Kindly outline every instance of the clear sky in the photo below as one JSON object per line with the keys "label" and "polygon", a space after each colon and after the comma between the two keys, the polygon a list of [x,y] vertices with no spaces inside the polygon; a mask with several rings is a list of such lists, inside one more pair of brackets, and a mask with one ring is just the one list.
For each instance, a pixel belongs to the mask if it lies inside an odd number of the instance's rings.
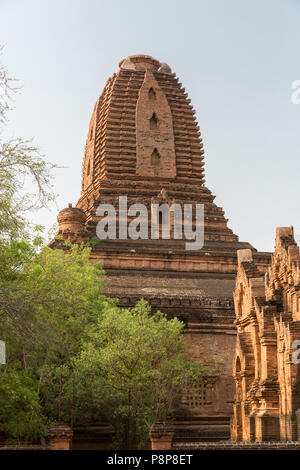
{"label": "clear sky", "polygon": [[[204,142],[206,167],[206,184],[216,196],[216,203],[224,208],[230,226],[242,241],[248,241],[260,250],[273,250],[275,227],[294,225],[296,237],[300,243],[299,201],[300,151],[300,106],[291,103],[292,81],[300,79],[300,0],[154,0],[150,2],[142,0],[0,0],[0,43],[6,44],[3,60],[12,76],[18,78],[23,87],[10,116],[9,133],[16,136],[33,139],[49,161],[68,167],[55,172],[55,188],[59,210],[71,202],[76,203],[80,193],[81,167],[89,121],[95,103],[108,77],[118,70],[118,62],[126,56],[139,53],[148,54],[170,65],[188,92],[196,111]],[[41,210],[34,219],[48,228],[56,221],[57,207],[51,212]]]}

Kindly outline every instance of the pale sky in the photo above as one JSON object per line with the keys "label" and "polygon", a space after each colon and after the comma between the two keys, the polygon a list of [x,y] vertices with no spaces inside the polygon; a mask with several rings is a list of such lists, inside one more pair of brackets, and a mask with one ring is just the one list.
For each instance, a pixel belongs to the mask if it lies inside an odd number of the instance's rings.
{"label": "pale sky", "polygon": [[[167,62],[176,73],[188,93],[196,112],[204,143],[206,168],[206,184],[216,196],[216,203],[224,208],[230,226],[242,241],[247,241],[260,250],[273,250],[276,226],[294,225],[296,237],[300,243],[299,197],[300,106],[291,103],[292,82],[300,79],[300,0],[154,0],[150,2],[143,0],[0,0],[0,43],[5,44],[5,51],[2,59],[12,76],[18,78],[23,88],[15,103],[15,110],[11,113],[8,131],[11,135],[34,139],[48,160],[68,168],[55,171],[55,188],[59,210],[71,202],[75,205],[80,194],[82,161],[89,122],[94,105],[108,77],[118,70],[118,62],[126,56],[139,53],[148,54],[163,62]],[[54,206],[52,213],[44,210],[35,215],[35,221],[50,229],[56,219],[57,210]]]}

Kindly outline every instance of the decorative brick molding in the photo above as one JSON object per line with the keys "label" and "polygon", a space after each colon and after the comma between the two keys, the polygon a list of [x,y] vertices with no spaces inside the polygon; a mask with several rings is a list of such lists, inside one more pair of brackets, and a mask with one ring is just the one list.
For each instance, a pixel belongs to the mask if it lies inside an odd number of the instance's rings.
{"label": "decorative brick molding", "polygon": [[206,450],[210,451],[215,450],[230,450],[228,451],[236,450],[240,451],[243,450],[247,451],[252,450],[254,451],[259,450],[300,450],[300,441],[286,442],[241,442],[237,443],[225,441],[226,442],[203,442],[195,443],[195,442],[180,444],[175,444],[172,448],[172,450],[184,451],[185,450],[196,451],[200,451]]}
{"label": "decorative brick molding", "polygon": [[292,361],[292,345],[295,340],[300,340],[300,259],[299,248],[295,241],[292,227],[279,227],[276,232],[275,252],[272,256],[270,266],[264,276],[258,270],[250,250],[238,251],[239,264],[234,295],[237,331],[237,341],[233,372],[236,385],[236,393],[231,433],[232,439],[238,441],[295,441],[299,436],[298,419],[300,408],[300,389],[299,366]]}
{"label": "decorative brick molding", "polygon": [[139,92],[136,109],[136,174],[140,176],[157,176],[161,178],[174,178],[176,175],[176,160],[174,139],[172,113],[165,94],[158,84],[152,72],[147,70],[145,74],[144,80]]}

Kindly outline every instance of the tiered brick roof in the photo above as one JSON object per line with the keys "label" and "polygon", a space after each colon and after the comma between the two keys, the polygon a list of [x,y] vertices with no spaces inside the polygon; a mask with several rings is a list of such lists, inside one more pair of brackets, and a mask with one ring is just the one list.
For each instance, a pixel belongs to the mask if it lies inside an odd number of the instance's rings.
{"label": "tiered brick roof", "polygon": [[[189,203],[204,203],[205,209],[206,241],[223,241],[222,248],[228,249],[226,243],[237,244],[238,238],[227,226],[223,210],[214,204],[214,197],[204,184],[204,176],[203,145],[194,110],[183,87],[167,64],[162,64],[150,56],[138,55],[121,60],[119,71],[109,78],[95,106],[90,123],[82,172],[82,194],[76,206],[86,213],[86,223],[89,230],[93,232],[96,222],[95,210],[101,202],[117,204],[116,198],[120,195],[128,195],[128,203],[141,202],[147,206],[164,188],[169,199],[180,204]],[[157,130],[152,130],[150,121],[152,117],[157,123]],[[158,154],[158,163],[156,168],[151,167],[157,163],[150,152]],[[238,247],[233,246],[234,253]]]}
{"label": "tiered brick roof", "polygon": [[[136,135],[137,131],[136,120],[136,111],[137,103],[147,70],[146,66],[154,60],[148,56],[142,56],[146,62],[144,69],[132,70],[123,69],[121,64],[121,69],[108,80],[95,106],[91,121],[86,147],[86,154],[83,168],[82,187],[83,193],[88,190],[90,184],[97,185],[101,179],[110,178],[115,179],[126,178],[130,179],[136,177]],[[150,72],[154,77],[159,87],[167,99],[173,119],[173,128],[176,157],[176,165],[177,173],[174,181],[194,181],[198,184],[204,184],[203,145],[196,119],[194,110],[183,87],[174,73],[167,73],[159,71],[159,62],[155,61],[156,65]],[[88,162],[90,162],[89,171],[93,173],[91,178],[88,174]]]}

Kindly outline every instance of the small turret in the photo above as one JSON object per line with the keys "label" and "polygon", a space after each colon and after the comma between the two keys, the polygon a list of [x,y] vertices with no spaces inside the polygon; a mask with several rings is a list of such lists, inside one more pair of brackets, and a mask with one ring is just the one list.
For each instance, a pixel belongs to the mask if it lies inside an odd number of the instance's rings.
{"label": "small turret", "polygon": [[84,211],[78,208],[72,206],[70,203],[67,208],[62,209],[59,213],[57,219],[59,227],[58,234],[62,234],[66,232],[75,233],[84,231],[85,227],[85,219],[86,219]]}

